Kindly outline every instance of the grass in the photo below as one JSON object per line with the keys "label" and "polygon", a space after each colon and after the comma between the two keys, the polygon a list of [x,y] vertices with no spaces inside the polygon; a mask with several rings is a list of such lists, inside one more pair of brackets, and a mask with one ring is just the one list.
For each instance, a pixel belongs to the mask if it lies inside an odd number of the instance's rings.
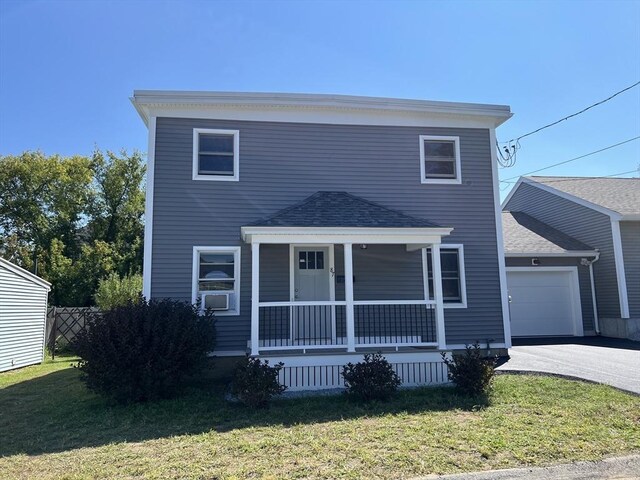
{"label": "grass", "polygon": [[608,387],[540,376],[497,376],[490,406],[482,408],[456,395],[452,388],[428,388],[402,391],[392,402],[364,406],[351,403],[344,397],[311,397],[276,401],[269,411],[257,411],[226,403],[222,397],[223,384],[210,382],[190,388],[179,398],[144,405],[110,406],[84,388],[68,358],[58,358],[45,364],[0,374],[0,470],[2,478],[74,479],[95,478],[153,478],[402,478],[433,473],[449,473],[593,459],[640,451],[640,399]]}

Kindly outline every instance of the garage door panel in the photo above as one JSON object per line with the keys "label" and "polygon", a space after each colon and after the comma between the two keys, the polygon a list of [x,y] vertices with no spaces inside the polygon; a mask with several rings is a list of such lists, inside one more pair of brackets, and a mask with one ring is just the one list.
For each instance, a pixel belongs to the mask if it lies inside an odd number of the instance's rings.
{"label": "garage door panel", "polygon": [[575,308],[576,300],[573,286],[574,278],[571,271],[546,271],[537,269],[528,271],[509,271],[507,275],[509,292],[511,298],[510,309],[512,336],[551,336],[574,335],[576,331],[576,322],[582,322],[579,313]]}

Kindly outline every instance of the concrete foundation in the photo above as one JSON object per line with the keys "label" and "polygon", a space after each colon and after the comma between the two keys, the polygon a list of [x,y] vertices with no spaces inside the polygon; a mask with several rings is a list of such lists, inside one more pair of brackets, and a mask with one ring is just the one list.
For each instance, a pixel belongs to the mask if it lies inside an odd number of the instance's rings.
{"label": "concrete foundation", "polygon": [[640,341],[640,318],[632,318],[628,319],[616,318],[601,318],[599,322],[600,326],[601,335],[608,337],[630,339]]}

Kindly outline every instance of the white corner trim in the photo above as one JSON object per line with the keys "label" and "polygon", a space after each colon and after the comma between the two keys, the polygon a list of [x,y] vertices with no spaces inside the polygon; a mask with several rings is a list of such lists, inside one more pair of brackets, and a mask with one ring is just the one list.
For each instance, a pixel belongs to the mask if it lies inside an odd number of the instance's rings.
{"label": "white corner trim", "polygon": [[[461,162],[460,149],[460,138],[457,136],[445,136],[423,135],[419,135],[420,168],[421,175],[420,180],[422,184],[461,184],[462,182]],[[455,157],[455,168],[456,178],[426,178],[425,155],[424,145],[425,141],[454,141]]]}
{"label": "white corner trim", "polygon": [[578,267],[576,266],[533,266],[519,267],[508,267],[505,269],[509,272],[569,272],[571,276],[572,311],[574,319],[574,336],[584,336],[582,309],[581,302],[581,296],[579,280]]}
{"label": "white corner trim", "polygon": [[[193,128],[193,135],[192,168],[192,180],[218,181],[239,181],[239,130],[214,129],[202,128]],[[199,140],[200,134],[233,135],[234,150],[233,159],[233,176],[226,175],[204,174],[199,174]]]}
{"label": "white corner trim", "polygon": [[225,312],[221,311],[215,313],[215,316],[236,316],[240,315],[241,294],[241,246],[193,246],[192,263],[192,296],[191,300],[194,305],[197,301],[198,293],[199,253],[203,252],[230,253],[234,254],[234,273],[235,287],[233,291],[236,297],[235,302],[235,307]]}
{"label": "white corner trim", "polygon": [[506,207],[509,201],[519,186],[523,183],[536,187],[549,193],[553,194],[582,206],[598,212],[608,216],[613,220],[619,220],[623,219],[623,215],[615,211],[588,201],[545,184],[537,182],[530,178],[521,176],[507,196],[502,204],[502,208]]}
{"label": "white corner trim", "polygon": [[146,300],[150,300],[151,296],[152,256],[153,215],[155,159],[156,127],[156,117],[152,116],[148,119],[148,145],[147,162],[145,200],[145,221],[144,234],[143,257],[143,295]]}
{"label": "white corner trim", "polygon": [[511,348],[511,334],[507,283],[502,220],[502,211],[500,203],[499,183],[497,149],[497,142],[495,128],[489,129],[490,138],[492,178],[493,185],[495,224],[496,232],[498,264],[501,295],[501,304],[505,343],[505,348]]}
{"label": "white corner trim", "polygon": [[51,288],[51,284],[47,281],[28,271],[12,263],[5,259],[0,257],[0,265],[15,274],[44,288],[49,292]]}
{"label": "white corner trim", "polygon": [[612,218],[611,221],[612,236],[614,251],[614,256],[617,280],[620,309],[621,317],[626,319],[630,317],[626,279],[622,244],[619,221]]}

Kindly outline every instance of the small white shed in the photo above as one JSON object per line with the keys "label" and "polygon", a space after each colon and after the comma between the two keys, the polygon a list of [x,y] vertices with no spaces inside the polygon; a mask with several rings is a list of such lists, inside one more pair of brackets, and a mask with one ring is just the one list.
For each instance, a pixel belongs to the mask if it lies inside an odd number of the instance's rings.
{"label": "small white shed", "polygon": [[47,309],[47,300],[50,284],[44,280],[0,257],[0,372],[42,362],[44,358],[45,336]]}

